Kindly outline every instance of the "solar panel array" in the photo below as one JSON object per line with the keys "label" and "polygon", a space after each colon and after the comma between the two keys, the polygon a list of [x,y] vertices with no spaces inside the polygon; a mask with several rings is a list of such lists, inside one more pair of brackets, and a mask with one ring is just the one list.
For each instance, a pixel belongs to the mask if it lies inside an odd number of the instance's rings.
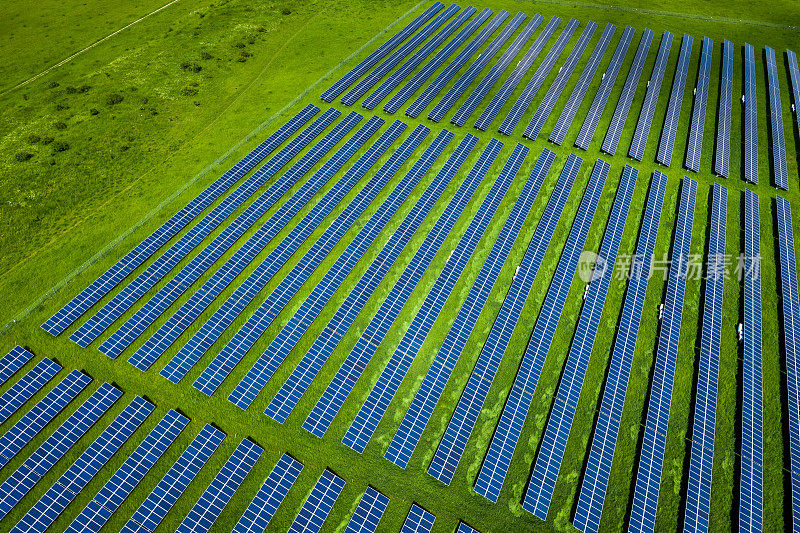
{"label": "solar panel array", "polygon": [[790,79],[792,90],[792,105],[798,130],[798,134],[800,134],[800,69],[798,69],[798,63],[796,54],[791,50],[787,50],[786,53]]}
{"label": "solar panel array", "polygon": [[306,500],[288,531],[292,533],[316,533],[320,531],[323,524],[346,482],[329,470],[325,469]]}
{"label": "solar panel array", "polygon": [[[593,80],[599,65],[616,30],[615,24],[607,23],[601,36],[581,74],[557,121],[556,125],[550,133],[549,140],[557,145],[561,145],[585,97],[590,84]],[[530,123],[523,136],[533,139],[539,136],[537,131],[535,136]]]}
{"label": "solar panel array", "polygon": [[742,405],[740,470],[739,483],[739,530],[745,532],[762,530],[764,501],[763,496],[763,383],[762,360],[762,315],[760,263],[760,235],[759,202],[758,196],[746,188],[745,197],[744,255],[752,264],[743,277],[744,291],[744,322],[742,375]]}
{"label": "solar panel array", "polygon": [[673,383],[676,365],[686,281],[688,268],[697,184],[693,179],[685,177],[682,183],[681,195],[667,285],[667,290],[662,322],[659,334],[652,385],[649,398],[644,436],[636,477],[636,483],[629,529],[633,531],[654,531],[666,442]]}
{"label": "solar panel array", "polygon": [[[664,74],[669,57],[673,36],[670,32],[664,31],[659,49],[650,79],[647,83],[647,90],[628,155],[640,162],[643,158],[653,118],[660,94]],[[614,144],[611,154],[617,148]]]}
{"label": "solar panel array", "polygon": [[703,304],[701,344],[691,443],[691,450],[685,513],[686,530],[695,531],[708,531],[710,515],[712,470],[713,462],[722,320],[723,286],[726,265],[725,260],[726,251],[725,242],[727,198],[727,189],[716,183],[713,188],[713,199],[709,237],[709,255]]}
{"label": "solar panel array", "polygon": [[430,533],[435,522],[435,516],[415,503],[411,507],[411,508],[401,529],[401,533]]}
{"label": "solar panel array", "polygon": [[463,522],[459,522],[459,527],[458,525],[457,533],[479,533],[477,529],[473,528],[465,523]]}
{"label": "solar panel array", "polygon": [[234,533],[248,533],[252,531],[265,531],[274,514],[295,482],[303,467],[302,463],[285,453],[280,458],[232,531]]}
{"label": "solar panel array", "polygon": [[44,358],[31,369],[0,396],[0,423],[4,422],[10,417],[25,403],[35,394],[40,390],[61,370],[61,366],[48,358]]}
{"label": "solar panel array", "polygon": [[[538,454],[523,505],[527,509],[540,518],[546,519],[584,382],[615,264],[638,174],[638,170],[625,165],[598,255],[604,262],[594,270],[583,305],[577,327]],[[562,277],[563,291],[567,290],[572,277],[572,269],[568,271],[569,280]],[[538,322],[529,348],[536,338],[539,328]]]}
{"label": "solar panel array", "polygon": [[745,88],[744,103],[745,107],[744,164],[744,179],[754,184],[758,184],[758,119],[757,102],[754,47],[745,42],[744,51],[744,72]]}
{"label": "solar panel array", "polygon": [[[475,484],[475,491],[493,502],[497,501],[527,415],[539,377],[562,312],[570,286],[610,168],[607,162],[598,159],[592,172],[577,213],[540,312],[490,444]],[[531,288],[536,272],[521,271],[521,284],[529,283]],[[522,507],[532,512],[528,491]]]}
{"label": "solar panel array", "polygon": [[518,320],[558,221],[582,162],[581,158],[570,154],[528,248],[477,362],[464,390],[428,470],[430,475],[447,484],[451,481],[482,407]]}
{"label": "solar panel array", "polygon": [[33,357],[32,353],[19,346],[17,346],[0,359],[0,387],[4,384],[18,371]]}
{"label": "solar panel array", "polygon": [[[670,165],[684,94],[693,43],[693,39],[689,34],[684,34],[681,45],[678,61],[673,79],[672,88],[657,154],[656,161],[666,166]],[[702,83],[702,68],[701,64],[698,83]],[[707,89],[707,77],[705,83]],[[703,118],[705,113],[703,108]]]}
{"label": "solar panel array", "polygon": [[780,91],[775,52],[770,46],[765,47],[768,82],[768,86],[771,132],[773,163],[773,178],[775,186],[784,190],[788,190],[788,176],[783,119]]}
{"label": "solar panel array", "polygon": [[377,529],[379,523],[390,499],[372,487],[368,486],[346,528],[344,533],[374,533]]}
{"label": "solar panel array", "polygon": [[717,127],[717,133],[715,157],[715,174],[728,178],[729,170],[731,126],[732,102],[733,76],[733,43],[725,39],[723,46],[722,68],[720,78],[720,91]]}
{"label": "solar panel array", "polygon": [[[685,164],[687,168],[695,172],[699,172],[703,141],[703,137],[707,106],[707,101],[714,44],[710,38],[704,36],[699,68],[693,109],[691,119],[688,144],[686,153]],[[669,165],[671,161],[671,149],[668,157],[664,157],[665,162],[658,160],[663,164]]]}
{"label": "solar panel array", "polygon": [[600,520],[607,489],[632,364],[652,263],[667,180],[667,176],[657,170],[653,176],[641,225],[636,249],[629,274],[629,282],[620,319],[607,377],[585,473],[573,522],[574,526],[585,533],[598,533],[600,526]]}

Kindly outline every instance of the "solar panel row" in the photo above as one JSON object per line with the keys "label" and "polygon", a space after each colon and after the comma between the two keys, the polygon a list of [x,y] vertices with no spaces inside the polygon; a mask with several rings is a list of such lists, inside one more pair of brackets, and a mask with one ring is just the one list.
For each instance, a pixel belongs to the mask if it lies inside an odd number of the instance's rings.
{"label": "solar panel row", "polygon": [[728,177],[729,170],[731,123],[733,75],[733,44],[726,39],[723,43],[723,51],[718,115],[717,126],[717,133],[715,157],[715,174],[724,177]]}
{"label": "solar panel row", "polygon": [[288,531],[292,533],[318,533],[321,529],[323,524],[345,484],[345,481],[327,469],[325,469],[306,500]]}
{"label": "solar panel row", "polygon": [[790,79],[792,90],[792,110],[794,111],[795,119],[798,129],[798,134],[800,134],[800,71],[798,68],[798,63],[796,53],[787,49],[786,53]]}
{"label": "solar panel row", "polygon": [[744,162],[744,179],[754,184],[758,184],[758,129],[757,120],[758,118],[754,47],[748,43],[744,45],[744,68],[745,90],[744,100],[745,108]]}
{"label": "solar panel row", "polygon": [[270,521],[300,473],[303,467],[302,463],[285,453],[280,458],[232,531],[232,533],[242,533],[261,532],[265,531]]}
{"label": "solar panel row", "polygon": [[588,287],[575,334],[573,340],[534,467],[531,481],[526,493],[524,505],[533,510],[535,515],[546,519],[573,422],[607,295],[638,174],[638,170],[625,165],[612,210],[598,254],[599,258]]}
{"label": "solar panel row", "polygon": [[778,74],[777,70],[775,52],[770,46],[765,47],[767,72],[771,131],[771,136],[773,163],[773,178],[775,186],[784,190],[788,190],[788,175],[782,109]]}
{"label": "solar panel row", "polygon": [[697,183],[689,177],[683,177],[681,195],[667,285],[666,299],[657,347],[653,380],[649,398],[643,442],[638,465],[629,529],[633,531],[654,531],[667,434],[672,391],[676,365],[686,281],[688,270]]}
{"label": "solar panel row", "polygon": [[5,422],[10,417],[25,403],[35,394],[40,390],[61,370],[62,366],[47,358],[43,358],[39,363],[32,368],[0,396],[0,423]]}
{"label": "solar panel row", "polygon": [[653,255],[667,180],[667,176],[657,170],[653,175],[638,239],[636,252],[632,259],[628,286],[615,341],[610,365],[593,437],[589,456],[574,518],[573,525],[585,533],[594,533],[598,532],[625,400],[626,392],[648,284],[653,263]]}
{"label": "solar panel row", "polygon": [[321,110],[315,106],[308,105],[255,148],[134,248],[63,307],[42,325],[43,329],[53,335],[59,335],[154,253],[180,231],[268,155],[275,150]]}
{"label": "solar panel row", "polygon": [[368,486],[346,528],[344,533],[374,533],[377,529],[379,523],[390,499],[372,487]]}
{"label": "solar panel row", "polygon": [[[680,115],[691,56],[693,39],[689,34],[684,34],[673,79],[672,88],[657,154],[656,161],[666,166],[670,165]],[[702,64],[700,70],[698,83],[702,83]],[[707,89],[707,79],[705,83]]]}
{"label": "solar panel row", "polygon": [[430,533],[435,522],[435,516],[415,503],[413,503],[404,523],[400,533]]}
{"label": "solar panel row", "polygon": [[498,315],[441,441],[428,470],[429,474],[447,484],[451,481],[470,435],[476,423],[494,377],[507,347],[547,248],[552,238],[558,221],[582,162],[581,158],[570,154],[533,236]]}
{"label": "solar panel row", "polygon": [[[713,51],[713,41],[707,37],[704,37],[698,73],[697,84],[695,90],[695,97],[690,126],[689,138],[685,160],[685,167],[695,172],[699,172],[707,105],[707,99]],[[670,165],[671,160],[671,149],[668,158],[664,158],[667,162],[662,164]]]}
{"label": "solar panel row", "polygon": [[458,525],[457,533],[479,533],[477,529],[473,528],[465,523],[463,522],[459,522],[459,527]]}
{"label": "solar panel row", "polygon": [[27,350],[19,346],[17,346],[0,359],[0,387],[4,384],[18,371],[33,357],[33,354]]}
{"label": "solar panel row", "polygon": [[[432,260],[447,234],[466,206],[469,199],[493,165],[503,144],[493,138],[470,172],[459,190],[444,210],[445,215],[437,223],[391,290],[372,320],[363,332],[302,426],[319,437],[323,436],[387,333],[411,295],[413,289]],[[452,255],[438,278],[449,274]],[[415,319],[409,329],[418,330],[418,324]],[[438,280],[431,292],[441,290]],[[472,220],[484,218],[482,214]],[[454,254],[459,252],[458,247]]]}

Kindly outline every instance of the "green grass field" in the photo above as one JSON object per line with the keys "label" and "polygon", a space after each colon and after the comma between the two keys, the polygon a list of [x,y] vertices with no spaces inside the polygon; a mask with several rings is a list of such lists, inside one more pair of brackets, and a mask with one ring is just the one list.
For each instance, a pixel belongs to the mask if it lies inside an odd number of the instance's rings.
{"label": "green grass field", "polygon": [[[571,148],[601,78],[597,74],[561,148],[545,141],[560,113],[552,113],[537,142],[523,141],[520,133],[535,109],[529,109],[497,161],[505,161],[517,141],[532,149],[363,456],[340,444],[348,427],[499,172],[498,163],[482,183],[326,435],[321,441],[300,427],[355,342],[447,204],[443,199],[432,211],[283,426],[260,414],[445,160],[465,131],[481,139],[463,168],[471,167],[524,86],[518,88],[487,133],[451,126],[448,120],[469,91],[439,125],[394,114],[375,111],[381,118],[432,127],[451,129],[457,137],[374,243],[249,410],[242,412],[225,399],[358,231],[352,228],[212,398],[205,397],[190,385],[258,305],[254,302],[178,386],[161,379],[157,372],[202,323],[201,319],[146,373],[124,362],[189,295],[184,295],[116,361],[95,349],[116,327],[85,350],[66,339],[81,321],[56,339],[38,326],[305,104],[325,107],[318,95],[410,19],[401,20],[385,34],[377,35],[404,15],[415,16],[430,3],[364,1],[249,3],[242,0],[217,1],[179,0],[25,85],[17,85],[168,2],[149,2],[123,7],[102,0],[36,4],[11,0],[0,6],[0,32],[10,37],[0,47],[0,325],[10,323],[0,337],[0,353],[20,344],[95,378],[82,400],[103,381],[115,382],[126,394],[113,411],[118,413],[136,393],[151,399],[159,409],[54,523],[54,530],[65,529],[168,408],[177,408],[193,421],[109,522],[108,530],[119,530],[205,423],[213,423],[230,435],[160,526],[162,531],[174,531],[241,438],[250,437],[266,451],[214,526],[230,531],[281,454],[289,452],[306,466],[269,527],[285,531],[324,468],[329,467],[347,482],[325,525],[326,530],[342,532],[368,483],[391,498],[379,529],[398,532],[413,501],[437,516],[434,532],[453,531],[461,519],[482,531],[569,530],[626,285],[612,282],[547,522],[535,519],[520,504],[579,316],[584,284],[576,275],[498,503],[492,505],[472,488],[546,293],[595,160],[600,156],[612,165],[585,249],[599,248],[641,105],[661,32],[676,34],[643,163],[633,163],[640,173],[619,254],[633,254],[651,175],[658,168],[670,177],[655,251],[658,258],[671,250],[696,72],[703,35],[715,41],[702,159],[691,253],[705,253],[712,183],[717,181],[729,188],[727,251],[737,257],[742,249],[742,69],[741,46],[747,41],[757,48],[760,186],[746,186],[760,195],[764,358],[764,530],[777,531],[791,524],[785,391],[774,213],[765,65],[762,54],[765,44],[777,50],[791,191],[779,194],[798,205],[800,142],[791,109],[784,49],[800,50],[800,6],[787,0],[765,4],[738,2],[542,2],[486,1],[479,6],[600,24],[587,49],[592,49],[607,21],[619,28],[597,72],[604,72],[625,23],[638,30],[589,151]],[[452,483],[447,487],[427,475],[427,468],[570,151],[585,160],[509,347]],[[382,456],[539,154],[546,146],[558,156],[407,470],[401,471]],[[710,529],[725,532],[737,527],[737,459],[741,409],[741,350],[735,328],[742,319],[741,284],[729,278],[725,294]],[[688,282],[656,530],[676,531],[685,500],[702,303],[701,281]],[[649,285],[601,527],[602,531],[622,531],[628,513],[656,346],[658,308],[667,286],[659,274]],[[730,179],[715,179],[712,173],[721,41],[735,42]],[[600,147],[641,32],[647,26],[656,34],[616,157],[601,156]],[[653,163],[683,32],[695,37],[672,166],[667,170]],[[113,418],[109,415],[69,452],[0,525],[8,531]],[[277,285],[328,225],[323,223],[261,293],[258,303]],[[3,481],[69,413],[69,408],[0,473]],[[307,211],[307,205],[244,272],[250,273]],[[587,51],[554,109],[560,111],[589,55]],[[391,183],[355,225],[360,227],[384,199]],[[232,287],[202,315],[206,320],[233,291]],[[357,192],[357,186],[328,217],[331,221]],[[539,101],[556,74],[554,68],[533,104]],[[461,181],[455,178],[442,198],[450,198]],[[24,408],[3,425],[7,429],[25,412]],[[353,60],[341,62],[369,41]],[[344,112],[352,110],[337,102],[331,105]],[[194,287],[210,277],[213,267]]]}

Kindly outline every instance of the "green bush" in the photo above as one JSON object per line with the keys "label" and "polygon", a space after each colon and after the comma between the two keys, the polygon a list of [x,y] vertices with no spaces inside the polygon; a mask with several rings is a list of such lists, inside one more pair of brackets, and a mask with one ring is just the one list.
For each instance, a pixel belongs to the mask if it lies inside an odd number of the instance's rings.
{"label": "green bush", "polygon": [[213,55],[208,52],[205,51],[201,52],[201,59],[206,60],[208,60],[213,59]]}
{"label": "green bush", "polygon": [[99,114],[99,110],[95,108],[91,108],[90,111],[90,115],[94,116]]}
{"label": "green bush", "polygon": [[69,149],[69,145],[67,143],[60,141],[58,141],[53,143],[52,147],[54,152],[63,152]]}
{"label": "green bush", "polygon": [[67,124],[63,122],[59,121],[59,122],[54,123],[54,127],[58,130],[62,131],[67,129]]}
{"label": "green bush", "polygon": [[54,140],[54,138],[49,136],[46,136],[41,139],[42,144],[47,145],[51,144]]}
{"label": "green bush", "polygon": [[15,160],[18,162],[25,162],[31,159],[33,155],[33,154],[25,152],[19,152],[15,154]]}
{"label": "green bush", "polygon": [[181,93],[182,96],[192,96],[197,95],[199,91],[196,87],[187,86],[182,88]]}
{"label": "green bush", "polygon": [[123,96],[117,93],[110,93],[107,97],[105,102],[109,105],[115,105],[120,103],[124,100]]}
{"label": "green bush", "polygon": [[35,144],[39,142],[40,142],[41,138],[39,135],[35,134],[30,134],[27,139],[30,144]]}

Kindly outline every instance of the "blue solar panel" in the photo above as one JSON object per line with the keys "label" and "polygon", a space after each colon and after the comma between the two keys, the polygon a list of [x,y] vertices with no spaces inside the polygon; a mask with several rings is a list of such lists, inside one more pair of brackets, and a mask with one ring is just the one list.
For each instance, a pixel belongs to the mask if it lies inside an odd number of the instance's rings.
{"label": "blue solar panel", "polygon": [[[439,32],[426,42],[422,47],[394,72],[369,95],[365,99],[361,104],[365,109],[372,110],[397,87],[451,35],[470,17],[475,13],[476,9],[472,6],[468,6],[459,16],[452,20]],[[479,26],[486,20],[491,13],[490,9],[483,9],[478,16],[441,49],[441,53],[445,54],[454,50],[461,45],[466,38]],[[440,62],[437,56],[428,61],[419,74],[427,71],[428,75],[439,67]],[[416,83],[416,75],[409,83]]]}
{"label": "blue solar panel", "polygon": [[[478,129],[486,131],[491,123],[514,92],[534,62],[561,22],[559,17],[554,16],[538,36],[498,91],[473,125]],[[555,54],[554,62],[579,23],[572,18],[553,46],[550,53],[543,61],[542,65],[548,64],[548,58]],[[549,72],[549,68],[544,69]],[[533,79],[537,79],[535,74]]]}
{"label": "blue solar panel", "polygon": [[[800,528],[800,371],[797,352],[800,335],[800,312],[798,300],[797,271],[790,203],[781,196],[776,197],[777,207],[778,235],[780,259],[780,275],[784,345],[785,354],[788,418],[791,476],[792,523],[794,531]],[[753,498],[752,505],[763,503],[761,499]],[[761,526],[760,520],[753,528]]]}
{"label": "blue solar panel", "polygon": [[32,455],[27,458],[17,470],[0,485],[0,519],[4,518],[16,505],[50,469],[64,455],[113,404],[123,393],[106,382],[94,393],[51,435],[40,446]]}
{"label": "blue solar panel", "polygon": [[[544,150],[523,188],[479,272],[447,335],[386,452],[385,457],[402,468],[406,467],[428,421],[461,354],[545,178],[555,158],[555,153]],[[381,396],[368,400],[356,420],[367,419],[358,439],[351,440],[358,448],[363,448],[375,429],[427,335],[431,330],[446,301],[476,248],[482,236],[528,152],[527,148],[518,143],[478,212],[486,216],[474,219],[412,323],[400,345],[412,348],[404,352],[397,350],[373,389],[381,392]]]}
{"label": "blue solar panel", "polygon": [[533,236],[493,326],[432,461],[427,472],[447,485],[451,481],[482,408],[490,387],[509,342],[548,246],[553,237],[558,220],[563,209],[583,160],[574,154],[570,154]]}
{"label": "blue solar panel", "polygon": [[798,134],[800,134],[800,71],[798,68],[798,63],[796,54],[791,50],[787,50],[786,53],[792,92],[792,110],[794,114],[796,124],[798,128]]}
{"label": "blue solar panel", "polygon": [[[501,32],[472,63],[466,71],[447,92],[428,115],[429,119],[435,122],[439,122],[472,83],[475,78],[487,65],[526,18],[524,13],[518,12],[505,28]],[[427,90],[405,111],[408,116],[415,118],[432,99],[435,95],[426,96]],[[542,20],[541,16],[537,15],[514,42],[515,43],[525,35],[516,51],[522,46]],[[447,81],[443,81],[437,86],[436,94],[443,89]]]}
{"label": "blue solar panel", "polygon": [[757,96],[755,68],[755,57],[753,45],[745,43],[744,52],[744,68],[745,90],[744,100],[745,110],[744,163],[744,179],[754,184],[758,184],[758,123]]}
{"label": "blue solar panel", "polygon": [[[322,332],[315,334],[314,343],[289,376],[265,410],[265,414],[283,424],[302,396],[386,275],[460,169],[478,141],[476,137],[467,134],[434,179],[429,185],[358,281],[349,290],[346,298]],[[462,212],[480,182],[476,175],[469,172],[468,179],[463,181],[413,257],[382,303],[374,318],[363,332],[361,338],[377,347],[381,342]],[[297,330],[288,341],[279,334],[267,352],[273,354],[279,349],[289,351],[296,345],[293,339],[299,339],[301,332]],[[310,317],[301,322],[308,325],[311,321]]]}
{"label": "blue solar panel", "polygon": [[345,533],[373,533],[378,530],[376,529],[390,499],[369,485],[366,490],[347,526]]}
{"label": "blue solar panel", "polygon": [[[469,42],[443,70],[407,108],[404,114],[415,119],[421,112],[470,59],[502,24],[508,16],[508,12],[501,10],[481,31],[473,40]],[[384,106],[384,110],[390,113],[396,112],[431,75],[427,75],[417,86],[416,77],[400,91]],[[511,28],[515,29],[524,18],[524,14],[518,13],[512,20],[506,28]],[[431,63],[435,62],[439,56],[438,54]],[[502,31],[498,38],[503,35]],[[423,71],[427,69],[427,64]],[[443,50],[440,54],[444,54]]]}
{"label": "blue solar panel", "polygon": [[[673,79],[672,88],[657,154],[656,161],[666,166],[670,165],[684,94],[693,43],[693,39],[689,34],[684,34]],[[698,84],[703,84],[702,64]],[[705,86],[707,90],[707,75],[706,73]],[[714,48],[712,43],[707,50]],[[707,48],[704,42],[704,50]],[[708,62],[710,66],[710,55]],[[705,116],[703,109],[703,117]]]}
{"label": "blue solar panel", "polygon": [[712,470],[713,462],[721,330],[722,324],[723,283],[726,269],[725,258],[726,250],[725,245],[727,189],[716,183],[713,188],[713,201],[709,234],[709,252],[702,317],[702,331],[694,416],[692,428],[690,464],[685,511],[686,530],[702,532],[708,531],[710,514]]}
{"label": "blue solar panel", "polygon": [[[259,232],[264,231],[271,235],[257,241],[249,241],[193,294],[130,358],[129,362],[143,371],[149,368],[155,361],[257,256],[271,238],[283,228],[302,206],[303,201],[314,196],[326,181],[330,180],[382,125],[384,121],[373,116],[352,138],[308,180],[309,188],[301,187],[270,219],[273,223],[266,223]],[[331,212],[342,198],[347,194],[368,169],[364,161],[374,162],[402,132],[405,126],[395,123],[330,189],[271,251],[258,267],[242,282],[228,301],[237,301],[240,310],[246,306],[276,271],[280,269]],[[308,195],[303,199],[304,190]]]}
{"label": "blue solar panel", "polygon": [[[451,123],[462,126],[497,82],[527,41],[544,19],[538,13],[526,26],[511,44],[506,49],[491,69],[481,81],[451,119]],[[441,108],[447,96],[432,110],[428,117],[438,122],[445,113]],[[561,21],[556,16],[542,32],[551,34],[554,29],[550,29],[554,21]]]}
{"label": "blue solar panel", "polygon": [[438,30],[444,23],[460,10],[459,6],[453,4],[436,16],[430,23],[416,33],[400,47],[389,55],[384,61],[373,69],[340,99],[346,105],[352,105],[357,101],[382,78],[395,67],[416,48],[432,34]]}
{"label": "blue solar panel", "polygon": [[654,531],[656,514],[666,443],[673,383],[674,379],[687,274],[689,267],[689,259],[697,183],[686,176],[683,181],[668,279],[665,304],[657,347],[655,366],[649,400],[643,442],[638,465],[629,529],[633,531]]}
{"label": "blue solar panel", "polygon": [[752,263],[743,278],[744,288],[744,320],[742,376],[742,407],[739,512],[739,530],[743,532],[762,531],[763,498],[763,383],[762,360],[762,313],[760,267],[754,260],[760,260],[760,237],[759,200],[756,194],[746,188],[745,200],[744,255]]}
{"label": "blue solar panel", "polygon": [[[303,332],[311,322],[305,323],[307,317],[315,317],[339,287],[421,179],[429,170],[452,138],[453,134],[443,129],[396,187],[379,207],[344,251],[326,273],[284,328],[278,338],[286,338],[286,334],[292,333],[293,342],[297,341],[292,332]],[[282,362],[288,352],[284,350],[271,351],[268,347],[230,396],[229,400],[244,408],[249,405]],[[206,394],[211,394],[245,352],[237,346],[235,338],[200,376],[193,385]],[[250,347],[250,341],[243,346]],[[274,317],[276,309],[269,318]]]}
{"label": "blue solar panel", "polygon": [[[707,100],[713,51],[713,41],[707,37],[704,37],[698,73],[697,84],[695,90],[695,97],[691,120],[688,144],[685,161],[686,168],[699,173],[703,141],[703,137],[707,105]],[[662,164],[670,165],[671,160],[671,148],[668,157],[659,158],[668,161]]]}
{"label": "blue solar panel", "polygon": [[773,163],[773,178],[775,186],[784,190],[788,190],[788,175],[782,109],[778,74],[774,49],[765,46],[767,68],[769,101]]}
{"label": "blue solar panel", "polygon": [[652,180],[635,253],[629,274],[629,281],[605,386],[578,503],[573,522],[573,526],[586,533],[595,533],[599,531],[601,514],[605,498],[627,387],[635,347],[651,269],[667,178],[663,173],[655,171]]}
{"label": "blue solar panel", "polygon": [[200,498],[191,509],[176,531],[183,533],[196,532],[206,532],[210,530],[224,508],[233,496],[264,450],[248,439],[243,439],[231,455]]}
{"label": "blue solar panel", "polygon": [[285,453],[279,460],[234,528],[232,533],[249,533],[257,531],[261,532],[265,531],[274,514],[293,485],[304,465]]}
{"label": "blue solar panel", "polygon": [[19,346],[16,346],[0,360],[0,386],[4,384],[33,357],[32,353]]}
{"label": "blue solar panel", "polygon": [[[443,226],[451,224],[449,220],[441,218],[436,227],[429,233],[430,239],[417,252],[407,268],[396,283],[365,331],[360,336],[355,346],[343,363],[302,426],[319,437],[323,436],[387,333],[411,294],[413,287],[434,256],[433,248],[440,246],[449,230]],[[463,183],[468,189],[454,196],[445,211],[453,222],[460,216],[469,198],[491,168],[503,144],[493,138]],[[452,271],[464,253],[459,242],[426,299],[438,298],[444,288],[439,280],[443,278],[452,280],[445,289],[449,294],[461,270],[451,279]],[[494,188],[507,190],[511,177],[501,174]],[[480,216],[474,218],[472,225],[480,224],[487,215],[479,210]],[[416,317],[407,331],[418,331],[419,324]],[[463,239],[474,232],[468,228]],[[484,202],[490,202],[491,193]],[[426,320],[425,324],[432,324],[432,320]],[[483,224],[484,229],[488,223],[487,219]],[[465,257],[460,267],[467,262]],[[429,307],[423,304],[423,310]]]}
{"label": "blue solar panel", "polygon": [[[625,165],[598,255],[603,261],[603,265],[595,269],[587,291],[576,330],[538,454],[523,505],[537,516],[546,519],[580,396],[608,291],[638,174],[638,170]],[[568,270],[569,279],[562,279],[567,291],[572,277],[572,270]],[[543,319],[538,319],[533,340],[540,329],[539,322]],[[550,293],[554,290],[552,283],[545,305],[549,303]],[[549,342],[542,350],[546,353]]]}
{"label": "blue solar panel", "polygon": [[128,533],[133,533],[141,530],[146,531],[154,531],[190,483],[195,477],[224,439],[224,433],[210,425],[204,427],[139,507],[122,531]]}
{"label": "blue solar panel", "polygon": [[153,404],[137,396],[80,456],[14,527],[11,531],[18,532],[28,531],[45,532],[79,493],[146,419],[154,408]]}
{"label": "blue solar panel", "polygon": [[[653,118],[660,94],[664,74],[669,57],[673,36],[670,32],[664,31],[657,56],[650,79],[647,83],[647,90],[628,155],[640,162],[643,158]],[[608,146],[611,150],[606,152],[613,155],[618,139],[614,144],[604,144],[604,152]],[[610,140],[607,136],[606,141]]]}
{"label": "blue solar panel", "polygon": [[479,533],[479,531],[463,522],[459,522],[459,527],[458,525],[457,533]]}
{"label": "blue solar panel", "polygon": [[[607,177],[610,167],[605,161],[597,160],[559,261],[555,276],[552,281],[515,379],[475,484],[475,491],[493,502],[497,501],[536,388],[540,374],[559,321],[567,295]],[[523,508],[531,512],[536,510],[534,496],[529,490],[524,499]],[[521,284],[532,286],[533,280],[527,271],[523,271]],[[536,272],[532,272],[534,279]]]}
{"label": "blue solar panel", "polygon": [[154,253],[180,231],[224,193],[314,116],[320,110],[316,106],[308,105],[273,134],[255,148],[241,160],[163,224],[155,231],[63,307],[42,325],[43,329],[53,335],[59,335],[83,314]]}
{"label": "blue solar panel", "polygon": [[331,102],[354,83],[364,74],[369,70],[424,24],[445,7],[443,3],[436,2],[425,11],[417,17],[400,31],[369,55],[322,94],[322,99],[327,102]]}
{"label": "blue solar panel", "polygon": [[40,390],[63,368],[58,364],[47,358],[43,358],[40,362],[31,369],[7,390],[0,397],[0,423],[5,422],[10,417],[25,403],[35,394]]}
{"label": "blue solar panel", "polygon": [[320,531],[324,522],[345,484],[345,481],[326,469],[318,480],[288,531],[292,533],[316,533]]}
{"label": "blue solar panel", "polygon": [[[340,112],[331,109],[326,112],[233,191],[169,248],[71,335],[70,339],[83,347],[87,346],[107,328],[194,249],[254,193],[258,190],[302,149],[321,133],[339,116]],[[269,189],[274,191],[276,201],[289,188],[281,187],[283,180],[279,181]]]}
{"label": "blue solar panel", "polygon": [[723,44],[723,52],[718,115],[715,160],[715,173],[720,176],[728,177],[729,169],[731,125],[733,77],[733,44],[729,41],[725,40]]}
{"label": "blue solar panel", "polygon": [[[114,359],[128,346],[210,268],[270,210],[282,196],[286,193],[326,155],[330,152],[363,117],[356,113],[351,113],[283,174],[282,178],[264,191],[258,198],[249,205],[223,230],[217,235],[170,280],[100,346],[99,350]],[[326,182],[330,175],[326,172],[315,174],[308,180],[279,208],[266,221],[236,252],[230,259],[231,265],[237,265],[243,261],[247,263],[268,244],[271,240],[306,203],[311,200]],[[341,159],[335,158],[333,165],[338,165]],[[222,271],[227,272],[230,267],[224,265]]]}
{"label": "blue solar panel", "polygon": [[[615,154],[620,139],[632,104],[653,37],[652,29],[646,28],[642,36],[629,72],[610,124],[605,136],[602,146],[602,151],[611,155]],[[579,135],[576,147],[581,139]]]}
{"label": "blue solar panel", "polygon": [[426,510],[414,503],[411,508],[401,529],[401,533],[428,533],[431,531],[435,521],[435,516]]}

